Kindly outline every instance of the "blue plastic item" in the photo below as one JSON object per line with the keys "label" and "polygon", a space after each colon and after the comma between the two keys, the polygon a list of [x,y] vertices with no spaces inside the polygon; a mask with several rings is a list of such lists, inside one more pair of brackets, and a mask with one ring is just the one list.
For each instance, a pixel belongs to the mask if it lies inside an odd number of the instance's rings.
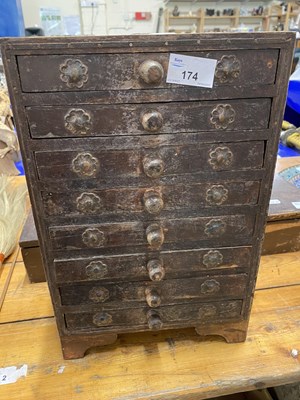
{"label": "blue plastic item", "polygon": [[23,12],[22,14],[21,0],[0,0],[0,37],[11,37],[24,36],[25,32],[24,27]]}
{"label": "blue plastic item", "polygon": [[300,68],[299,68],[291,75],[289,85],[287,97],[286,108],[285,112],[284,119],[293,124],[297,127],[300,127]]}

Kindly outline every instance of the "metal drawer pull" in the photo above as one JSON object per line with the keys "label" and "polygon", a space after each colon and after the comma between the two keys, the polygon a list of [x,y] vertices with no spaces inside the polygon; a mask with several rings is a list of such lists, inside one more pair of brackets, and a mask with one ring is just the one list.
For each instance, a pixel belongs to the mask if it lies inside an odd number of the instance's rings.
{"label": "metal drawer pull", "polygon": [[99,169],[99,162],[91,153],[85,152],[83,153],[79,153],[72,161],[72,170],[80,177],[95,177]]}
{"label": "metal drawer pull", "polygon": [[144,129],[145,130],[151,132],[156,132],[160,130],[163,125],[163,118],[160,112],[156,111],[152,111],[146,113],[142,115],[141,120],[142,125]]}
{"label": "metal drawer pull", "polygon": [[204,305],[200,307],[198,312],[198,316],[200,319],[204,318],[208,318],[213,317],[217,315],[217,308],[213,305]]}
{"label": "metal drawer pull", "polygon": [[165,274],[165,269],[164,269],[162,261],[158,259],[151,259],[153,260],[149,260],[147,264],[147,269],[149,274],[149,278],[153,281],[160,281],[164,278]]}
{"label": "metal drawer pull", "polygon": [[67,59],[64,63],[60,65],[59,70],[60,68],[60,79],[66,83],[67,87],[71,88],[71,89],[75,88],[79,89],[83,87],[83,86],[88,80],[88,67],[78,59]]}
{"label": "metal drawer pull", "polygon": [[85,268],[86,274],[89,278],[94,279],[99,279],[104,277],[107,275],[108,271],[107,265],[105,264],[101,261],[91,261]]}
{"label": "metal drawer pull", "polygon": [[206,223],[204,232],[207,236],[212,237],[216,237],[220,236],[224,234],[226,230],[226,223],[220,219],[212,219],[207,223]]}
{"label": "metal drawer pull", "polygon": [[208,161],[214,170],[221,170],[227,167],[231,166],[232,163],[234,158],[232,152],[229,148],[224,146],[225,147],[218,147],[213,150],[209,153],[209,156]]}
{"label": "metal drawer pull", "polygon": [[104,302],[110,297],[109,292],[106,288],[102,287],[93,287],[89,292],[89,296],[88,294],[89,299],[96,303],[103,302]]}
{"label": "metal drawer pull", "polygon": [[157,224],[152,224],[147,227],[146,232],[147,240],[150,246],[155,248],[159,247],[163,244],[164,240],[164,236],[163,229]]}
{"label": "metal drawer pull", "polygon": [[160,63],[153,60],[145,60],[139,67],[138,72],[139,76],[145,83],[150,84],[157,84],[161,82],[164,76],[164,70],[161,64]]}
{"label": "metal drawer pull", "polygon": [[217,250],[211,250],[204,254],[203,257],[203,264],[208,268],[214,268],[222,264],[223,262],[223,255]]}
{"label": "metal drawer pull", "polygon": [[104,245],[105,241],[105,237],[104,233],[97,228],[87,228],[82,234],[82,240],[83,242],[87,247],[94,248],[102,247]]}
{"label": "metal drawer pull", "polygon": [[101,210],[102,205],[102,201],[101,201],[100,197],[93,193],[84,192],[81,195],[77,197],[76,202],[76,207],[79,212],[86,214],[94,214]]}
{"label": "metal drawer pull", "polygon": [[162,328],[163,327],[163,323],[161,320],[160,316],[157,311],[151,310],[147,312],[147,317],[149,329],[154,330],[158,330]]}
{"label": "metal drawer pull", "polygon": [[219,104],[212,110],[210,120],[211,124],[217,129],[226,129],[231,124],[235,121],[235,115],[236,115],[235,111],[230,104]]}
{"label": "metal drawer pull", "polygon": [[153,178],[157,178],[161,176],[164,170],[164,163],[162,159],[158,157],[154,156],[145,156],[143,160],[143,168],[144,172],[148,177]]}
{"label": "metal drawer pull", "polygon": [[220,205],[224,203],[228,198],[228,189],[227,189],[222,185],[212,185],[206,192],[206,200],[208,204],[216,205]]}
{"label": "metal drawer pull", "polygon": [[82,109],[72,109],[66,114],[64,118],[65,124],[65,128],[71,132],[71,133],[81,135],[86,135],[89,131],[90,130],[92,125],[91,120],[91,115]]}
{"label": "metal drawer pull", "polygon": [[161,302],[161,299],[159,293],[154,289],[148,288],[147,287],[145,291],[146,301],[148,305],[149,306],[154,308],[160,306]]}
{"label": "metal drawer pull", "polygon": [[160,193],[157,191],[151,189],[144,192],[144,203],[146,211],[147,211],[151,214],[156,214],[160,212],[163,209],[164,203]]}
{"label": "metal drawer pull", "polygon": [[210,279],[212,280],[207,280],[201,284],[201,293],[204,294],[213,294],[217,293],[220,289],[220,283],[214,279]]}
{"label": "metal drawer pull", "polygon": [[102,326],[106,326],[111,324],[113,319],[111,315],[105,312],[101,312],[96,314],[93,316],[93,323],[97,326],[101,327]]}
{"label": "metal drawer pull", "polygon": [[221,59],[217,62],[215,74],[215,78],[221,83],[230,83],[232,82],[239,77],[241,69],[241,65],[239,60],[237,59],[235,55],[223,55]]}

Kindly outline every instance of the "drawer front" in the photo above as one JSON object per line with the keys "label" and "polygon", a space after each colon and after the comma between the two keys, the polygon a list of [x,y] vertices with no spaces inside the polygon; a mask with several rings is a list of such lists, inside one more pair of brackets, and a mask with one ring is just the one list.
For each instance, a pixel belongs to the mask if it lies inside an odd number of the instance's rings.
{"label": "drawer front", "polygon": [[[116,90],[166,88],[172,87],[166,80],[169,58],[169,53],[147,53],[135,54],[105,54],[75,55],[64,56],[62,55],[18,56],[18,62],[23,92],[93,90]],[[278,49],[267,49],[263,50],[216,51],[206,52],[180,53],[200,57],[210,58],[218,60],[216,69],[214,86],[235,85],[246,87],[256,84],[271,84],[275,82],[278,54]]]}
{"label": "drawer front", "polygon": [[188,185],[179,184],[175,186],[162,186],[146,188],[124,188],[63,193],[53,192],[42,192],[42,197],[46,215],[53,216],[73,216],[102,215],[115,216],[119,214],[126,216],[130,213],[144,213],[147,215],[157,215],[164,216],[165,212],[187,211],[185,212],[200,211],[207,207],[225,206],[253,205],[257,204],[260,185],[260,181],[254,181],[244,182],[239,181],[235,182],[216,182]]}
{"label": "drawer front", "polygon": [[166,307],[162,307],[154,311],[148,308],[140,308],[124,310],[112,310],[106,311],[102,310],[92,313],[69,313],[65,314],[66,325],[68,329],[73,330],[95,329],[108,330],[113,330],[114,326],[120,333],[123,329],[132,331],[136,327],[144,330],[153,329],[153,314],[158,316],[161,323],[159,329],[166,329],[174,327],[175,325],[182,326],[195,323],[195,326],[208,322],[215,323],[229,319],[236,319],[241,317],[242,300],[227,301],[208,303],[180,305]]}
{"label": "drawer front", "polygon": [[267,129],[269,124],[269,117],[271,106],[271,99],[267,98],[238,100],[185,102],[121,105],[85,105],[78,107],[62,106],[26,107],[31,136],[35,138],[75,137],[94,136],[127,135],[135,135],[151,133],[172,134],[179,132],[235,131],[250,131]]}
{"label": "drawer front", "polygon": [[220,239],[224,242],[229,240],[237,245],[243,245],[245,240],[249,240],[252,236],[255,222],[254,213],[254,209],[245,214],[226,215],[205,217],[177,219],[163,220],[145,223],[139,221],[135,222],[114,223],[87,225],[76,225],[52,227],[49,228],[50,236],[54,250],[99,249],[125,247],[124,251],[129,252],[131,247],[139,246],[143,246],[148,249],[158,249],[165,245],[175,244],[183,246],[183,245],[191,247],[202,242],[218,243]]}
{"label": "drawer front", "polygon": [[232,271],[233,274],[237,269],[247,271],[250,267],[251,257],[251,247],[236,247],[234,248],[217,248],[197,250],[191,250],[168,252],[160,252],[157,254],[149,254],[119,255],[107,257],[74,258],[67,260],[54,260],[54,265],[56,273],[56,279],[58,283],[67,282],[94,281],[101,280],[101,282],[120,281],[135,281],[151,279],[153,281],[160,281],[166,279],[173,279],[179,277],[192,277],[201,274],[210,275],[215,274],[219,271]]}
{"label": "drawer front", "polygon": [[200,142],[194,145],[183,145],[173,146],[162,145],[155,149],[142,148],[119,150],[101,149],[101,140],[97,140],[91,150],[70,150],[36,151],[35,156],[39,180],[56,182],[63,180],[94,180],[95,185],[111,183],[113,187],[119,185],[123,180],[136,178],[139,184],[142,180],[151,183],[154,179],[185,174],[256,169],[261,168],[263,164],[264,148],[264,141],[259,141],[213,144]]}
{"label": "drawer front", "polygon": [[246,292],[247,275],[243,274],[235,275],[205,277],[194,277],[193,279],[167,280],[158,283],[152,282],[120,282],[112,284],[100,283],[60,287],[61,303],[64,306],[88,305],[91,304],[100,305],[105,309],[118,309],[136,307],[142,305],[154,308],[161,306],[184,303],[188,298],[189,303],[209,299],[243,298]]}

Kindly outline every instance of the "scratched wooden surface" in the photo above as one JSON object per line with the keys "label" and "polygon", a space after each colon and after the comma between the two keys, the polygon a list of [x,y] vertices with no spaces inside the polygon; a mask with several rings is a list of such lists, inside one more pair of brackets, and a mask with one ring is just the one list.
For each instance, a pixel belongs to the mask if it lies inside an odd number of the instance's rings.
{"label": "scratched wooden surface", "polygon": [[[12,400],[28,399],[59,400],[71,399],[86,400],[199,400],[247,390],[281,384],[300,380],[300,357],[292,358],[291,353],[292,349],[300,349],[300,252],[263,257],[257,284],[247,341],[239,344],[227,344],[220,338],[210,338],[203,340],[190,329],[157,333],[121,335],[116,344],[100,349],[92,349],[84,359],[67,361],[62,358],[59,340],[46,283],[30,284],[25,274],[24,264],[20,260],[16,266],[0,317],[0,367],[28,365],[28,374],[14,383],[0,386],[0,398]],[[10,263],[6,262],[0,281],[0,291]]]}

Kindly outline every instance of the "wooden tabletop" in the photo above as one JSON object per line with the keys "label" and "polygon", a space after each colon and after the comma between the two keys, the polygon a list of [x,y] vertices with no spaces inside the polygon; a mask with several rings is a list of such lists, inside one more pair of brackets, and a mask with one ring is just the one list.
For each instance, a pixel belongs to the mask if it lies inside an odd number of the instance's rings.
{"label": "wooden tabletop", "polygon": [[[203,339],[196,335],[192,329],[156,333],[132,334],[121,335],[116,344],[102,348],[92,349],[83,359],[66,361],[62,358],[59,339],[46,283],[30,284],[26,276],[23,263],[19,256],[0,317],[0,368],[27,366],[27,376],[19,378],[15,383],[0,385],[0,398],[7,400],[35,399],[40,400],[67,400],[71,399],[86,400],[200,400],[226,394],[298,381],[300,380],[300,345],[300,252],[262,257],[247,341],[239,344],[227,344],[221,338],[215,337]],[[5,265],[0,281],[1,289],[12,260],[12,256]]]}

